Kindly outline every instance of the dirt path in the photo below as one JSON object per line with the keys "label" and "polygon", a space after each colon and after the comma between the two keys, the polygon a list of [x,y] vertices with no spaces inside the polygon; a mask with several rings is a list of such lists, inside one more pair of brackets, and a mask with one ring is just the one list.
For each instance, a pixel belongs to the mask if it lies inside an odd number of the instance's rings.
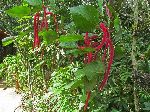
{"label": "dirt path", "polygon": [[[14,112],[14,110],[20,105],[21,105],[21,95],[20,94],[16,94],[15,89],[16,88],[8,88],[5,90],[2,89],[4,88],[0,88],[0,112]],[[22,111],[19,107],[15,112],[21,112],[22,112]]]}

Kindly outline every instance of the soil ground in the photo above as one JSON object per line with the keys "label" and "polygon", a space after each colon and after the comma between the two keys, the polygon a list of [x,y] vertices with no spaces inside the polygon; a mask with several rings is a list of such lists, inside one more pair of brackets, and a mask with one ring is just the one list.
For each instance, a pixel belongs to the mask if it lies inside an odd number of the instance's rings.
{"label": "soil ground", "polygon": [[[4,91],[5,84],[3,84],[3,81],[0,81],[0,112],[23,112],[22,111],[21,107],[20,109],[21,101],[22,98],[21,94],[17,94],[15,91],[15,88],[14,87],[8,88],[7,87]],[[16,111],[15,110],[16,108]]]}

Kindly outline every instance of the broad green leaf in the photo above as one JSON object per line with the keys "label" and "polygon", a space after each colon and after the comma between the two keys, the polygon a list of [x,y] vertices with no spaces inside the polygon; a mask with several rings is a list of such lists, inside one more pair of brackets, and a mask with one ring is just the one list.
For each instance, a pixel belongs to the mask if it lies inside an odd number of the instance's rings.
{"label": "broad green leaf", "polygon": [[30,9],[29,7],[25,6],[16,6],[8,10],[6,10],[6,13],[13,17],[15,17],[22,18],[22,17],[30,15],[31,10]]}
{"label": "broad green leaf", "polygon": [[82,5],[78,6],[70,8],[70,11],[74,22],[76,27],[82,31],[86,32],[86,31],[90,32],[94,30],[99,21],[99,15],[98,11],[94,6],[88,5]]}
{"label": "broad green leaf", "polygon": [[96,86],[97,82],[97,78],[93,78],[92,80],[88,80],[86,79],[84,80],[85,90],[88,91],[93,90]]}
{"label": "broad green leaf", "polygon": [[84,48],[83,50],[79,49],[73,49],[66,52],[66,54],[71,54],[76,56],[77,55],[83,55],[87,53],[95,51],[95,49],[93,48],[87,47],[89,48]]}
{"label": "broad green leaf", "polygon": [[76,76],[75,80],[63,87],[66,89],[71,89],[69,88],[73,89],[78,87],[82,84],[83,84],[82,78],[86,75],[85,74],[83,70],[84,69],[78,69],[75,73],[75,78]]}
{"label": "broad green leaf", "polygon": [[81,79],[77,79],[73,81],[65,86],[64,85],[64,89],[73,89],[79,87],[82,83],[83,85],[83,81]]}
{"label": "broad green leaf", "polygon": [[31,5],[35,6],[36,5],[42,5],[42,0],[24,0],[26,1]]}
{"label": "broad green leaf", "polygon": [[2,45],[5,46],[6,46],[12,43],[15,37],[11,36],[9,37],[5,37],[7,38],[2,39]]}
{"label": "broad green leaf", "polygon": [[116,31],[118,32],[120,28],[120,21],[118,16],[116,16],[114,20],[114,26]]}
{"label": "broad green leaf", "polygon": [[44,30],[44,31],[39,32],[39,36],[42,36],[43,38],[44,43],[47,45],[49,45],[57,39],[57,33],[55,31],[49,30],[48,31]]}
{"label": "broad green leaf", "polygon": [[77,44],[74,42],[63,42],[59,44],[60,47],[67,48],[77,48]]}
{"label": "broad green leaf", "polygon": [[92,62],[89,64],[85,64],[87,65],[83,68],[84,70],[84,72],[88,79],[88,80],[92,80],[92,79],[97,77],[99,74],[99,73],[103,73],[104,71],[104,67],[103,63],[99,61],[94,61],[96,62]]}
{"label": "broad green leaf", "polygon": [[36,14],[34,13],[38,12],[42,10],[42,5],[35,5],[37,6],[33,6],[32,9],[32,14]]}
{"label": "broad green leaf", "polygon": [[74,49],[66,51],[66,54],[71,54],[76,56],[83,53],[82,52],[82,51],[78,49]]}
{"label": "broad green leaf", "polygon": [[72,42],[82,40],[84,39],[82,35],[77,35],[73,34],[75,35],[71,34],[69,35],[61,35],[59,39],[60,42]]}

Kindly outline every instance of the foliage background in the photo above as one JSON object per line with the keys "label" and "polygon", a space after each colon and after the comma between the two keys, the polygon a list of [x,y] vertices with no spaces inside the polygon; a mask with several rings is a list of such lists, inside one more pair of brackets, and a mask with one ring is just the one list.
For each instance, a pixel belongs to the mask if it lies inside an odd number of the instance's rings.
{"label": "foliage background", "polygon": [[[57,39],[51,40],[44,40],[41,46],[38,50],[40,54],[35,56],[35,51],[32,50],[33,34],[33,17],[34,13],[41,9],[42,2],[39,0],[14,0],[3,0],[0,5],[1,6],[0,13],[1,18],[0,21],[0,29],[7,31],[11,36],[12,38],[2,42],[6,45],[12,42],[14,42],[17,52],[15,56],[7,56],[1,64],[0,74],[6,78],[8,85],[12,85],[12,75],[15,74],[19,80],[20,86],[20,90],[24,93],[23,106],[25,111],[50,112],[48,111],[56,112],[54,111],[65,112],[77,112],[82,110],[85,101],[86,87],[83,83],[83,73],[82,69],[87,67],[82,62],[83,57],[82,52],[76,52],[77,43],[76,45],[77,36],[74,34],[83,35],[88,29],[91,34],[97,34],[101,36],[101,31],[94,27],[99,22],[103,21],[109,26],[115,49],[115,57],[108,83],[103,92],[100,92],[91,85],[97,85],[94,80],[90,85],[92,89],[92,97],[89,103],[89,107],[88,111],[99,112],[146,112],[150,110],[150,88],[149,90],[150,82],[150,8],[148,0],[122,0],[116,1],[108,0],[110,1],[96,0],[91,1],[83,0],[46,0],[45,4],[49,6],[49,10],[57,14],[57,18],[59,26],[59,34],[52,33],[54,34],[50,37],[54,37]],[[30,10],[28,15],[24,15],[25,9],[22,10],[23,16],[20,17],[20,13],[12,16],[7,10],[17,6],[27,6]],[[73,41],[69,43],[67,39],[62,42],[57,38],[70,37],[69,33],[72,35]],[[106,3],[112,15],[111,19],[107,16],[105,8],[105,3]],[[79,10],[79,5],[94,5],[94,9],[88,8],[84,11],[85,6]],[[92,18],[92,14],[99,13],[99,18],[98,22]],[[52,20],[49,17],[50,28],[52,32],[55,32]],[[40,52],[44,49],[45,55],[41,61]],[[92,12],[87,16],[87,10]],[[94,64],[90,66],[94,69]],[[70,59],[74,56],[73,60]],[[83,18],[85,21],[81,21]]]}

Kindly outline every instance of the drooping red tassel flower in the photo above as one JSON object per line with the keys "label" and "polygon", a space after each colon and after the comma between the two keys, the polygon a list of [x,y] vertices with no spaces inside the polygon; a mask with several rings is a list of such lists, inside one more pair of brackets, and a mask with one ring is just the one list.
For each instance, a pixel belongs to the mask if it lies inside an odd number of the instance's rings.
{"label": "drooping red tassel flower", "polygon": [[39,12],[37,12],[34,17],[34,41],[33,48],[38,47],[39,47],[40,41],[38,34],[38,30],[39,20]]}
{"label": "drooping red tassel flower", "polygon": [[37,12],[34,16],[34,38],[33,49],[34,51],[34,48],[39,47],[40,47],[40,39],[38,35],[39,31],[41,31],[45,28],[47,30],[48,30],[48,26],[47,15],[51,15],[53,17],[55,26],[56,26],[56,32],[58,32],[58,26],[56,18],[56,15],[51,12],[48,12],[46,11],[47,9],[48,8],[43,5],[43,16],[41,21],[39,20],[40,16],[40,12]]}
{"label": "drooping red tassel flower", "polygon": [[[83,49],[87,47],[91,47],[95,49],[96,52],[94,53],[90,52],[86,54],[85,53],[84,62],[86,64],[91,63],[93,61],[97,60],[97,55],[102,49],[104,46],[104,51],[102,57],[102,61],[104,62],[106,58],[108,50],[109,50],[109,55],[108,53],[109,59],[108,64],[104,74],[104,77],[100,85],[99,86],[99,90],[102,91],[102,90],[106,84],[110,73],[110,69],[113,62],[114,54],[114,50],[112,42],[110,38],[110,35],[108,29],[105,25],[104,23],[100,23],[100,27],[103,33],[102,41],[100,43],[98,42],[93,42],[94,38],[95,39],[99,37],[96,35],[90,37],[89,38],[88,33],[87,31],[84,37],[84,46],[79,46],[79,49]],[[85,112],[87,109],[88,104],[90,97],[91,93],[89,90],[87,93],[87,98],[85,103],[84,110]]]}

